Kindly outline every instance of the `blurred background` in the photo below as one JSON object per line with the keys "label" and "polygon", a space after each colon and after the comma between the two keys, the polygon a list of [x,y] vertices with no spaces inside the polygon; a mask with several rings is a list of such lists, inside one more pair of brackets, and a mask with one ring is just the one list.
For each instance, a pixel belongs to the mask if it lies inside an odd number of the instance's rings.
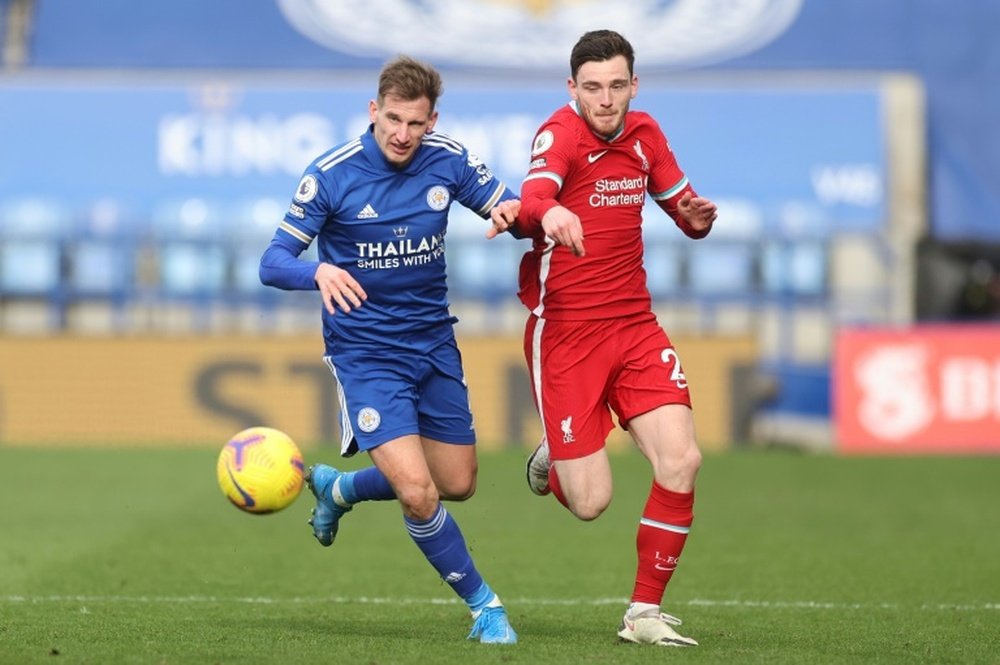
{"label": "blurred background", "polygon": [[[653,205],[646,206],[646,264],[655,310],[680,353],[692,386],[699,437],[707,450],[773,444],[849,453],[1000,453],[1000,44],[1000,4],[989,0],[623,0],[176,0],[165,4],[117,0],[0,0],[0,445],[217,445],[245,426],[264,424],[283,429],[305,445],[332,445],[339,439],[333,382],[322,363],[318,296],[262,288],[256,262],[288,206],[304,166],[326,149],[363,131],[382,61],[404,52],[436,64],[446,79],[438,129],[461,140],[511,186],[519,189],[535,129],[567,97],[568,51],[585,30],[613,27],[636,47],[640,92],[633,106],[657,117],[695,189],[719,203],[720,216],[711,237],[692,243]],[[456,206],[447,238],[450,290],[483,447],[534,446],[539,432],[519,345],[525,312],[515,296],[517,263],[526,246],[506,237],[487,242],[484,222]],[[618,431],[611,446],[627,445]]]}

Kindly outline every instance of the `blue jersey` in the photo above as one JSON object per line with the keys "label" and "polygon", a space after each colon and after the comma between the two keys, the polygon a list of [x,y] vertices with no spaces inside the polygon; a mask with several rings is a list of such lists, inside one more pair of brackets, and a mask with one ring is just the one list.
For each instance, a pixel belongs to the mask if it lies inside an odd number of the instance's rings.
{"label": "blue jersey", "polygon": [[517,196],[493,176],[490,169],[460,143],[440,133],[426,134],[410,163],[401,169],[387,162],[370,129],[366,133],[323,154],[306,169],[289,208],[261,262],[261,275],[264,282],[286,289],[316,289],[312,279],[318,264],[300,261],[288,262],[283,254],[299,255],[315,240],[320,260],[349,271],[369,297],[351,313],[322,311],[327,354],[357,345],[382,344],[413,350],[431,348],[451,338],[454,318],[449,311],[446,281],[445,242],[449,207],[456,201],[486,219],[496,203]]}

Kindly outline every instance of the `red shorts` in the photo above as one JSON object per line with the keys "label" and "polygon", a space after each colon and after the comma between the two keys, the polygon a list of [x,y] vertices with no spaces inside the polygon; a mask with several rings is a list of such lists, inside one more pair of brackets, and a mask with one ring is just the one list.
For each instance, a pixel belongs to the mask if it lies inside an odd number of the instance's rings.
{"label": "red shorts", "polygon": [[586,456],[602,448],[614,424],[611,414],[612,409],[625,429],[630,419],[665,404],[691,404],[686,378],[670,341],[652,313],[617,319],[574,321],[548,320],[531,315],[526,325],[524,347],[536,405],[542,420],[552,459],[574,459]]}

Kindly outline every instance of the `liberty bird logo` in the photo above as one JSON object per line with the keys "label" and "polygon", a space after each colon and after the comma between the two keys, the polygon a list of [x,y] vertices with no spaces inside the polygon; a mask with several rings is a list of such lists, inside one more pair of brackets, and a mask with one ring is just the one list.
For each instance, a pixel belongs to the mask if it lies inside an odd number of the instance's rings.
{"label": "liberty bird logo", "polygon": [[407,235],[408,227],[404,226],[394,227],[393,232],[396,238],[405,238]]}
{"label": "liberty bird logo", "polygon": [[563,433],[563,443],[566,444],[573,443],[575,440],[572,430],[572,416],[570,416],[561,421],[561,429]]}
{"label": "liberty bird logo", "polygon": [[647,159],[642,150],[641,142],[637,139],[633,147],[636,153],[641,160],[642,164],[642,170],[645,172],[649,172],[650,168],[649,163]]}

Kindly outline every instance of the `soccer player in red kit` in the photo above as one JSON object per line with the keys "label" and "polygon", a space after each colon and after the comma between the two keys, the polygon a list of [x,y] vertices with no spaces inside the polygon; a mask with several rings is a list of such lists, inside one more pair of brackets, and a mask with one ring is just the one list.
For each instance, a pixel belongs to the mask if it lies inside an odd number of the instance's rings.
{"label": "soccer player in red kit", "polygon": [[[638,88],[632,45],[615,31],[603,30],[585,33],[571,51],[570,103],[558,110],[542,125],[533,142],[529,172],[523,184],[515,230],[533,239],[533,247],[521,260],[519,297],[530,311],[523,344],[545,437],[526,465],[529,485],[536,494],[551,493],[579,519],[594,520],[607,508],[612,496],[612,475],[605,446],[615,413],[653,469],[653,483],[639,522],[637,540],[638,566],[631,601],[617,633],[623,641],[673,646],[695,646],[698,642],[673,630],[681,622],[659,609],[665,588],[677,565],[693,518],[694,482],[702,459],[695,437],[688,385],[676,351],[653,314],[643,266],[642,211],[648,193],[686,235],[697,240],[708,234],[717,215],[716,204],[694,192],[656,121],[646,113],[628,110]],[[495,219],[490,235],[507,231],[512,212]]]}

